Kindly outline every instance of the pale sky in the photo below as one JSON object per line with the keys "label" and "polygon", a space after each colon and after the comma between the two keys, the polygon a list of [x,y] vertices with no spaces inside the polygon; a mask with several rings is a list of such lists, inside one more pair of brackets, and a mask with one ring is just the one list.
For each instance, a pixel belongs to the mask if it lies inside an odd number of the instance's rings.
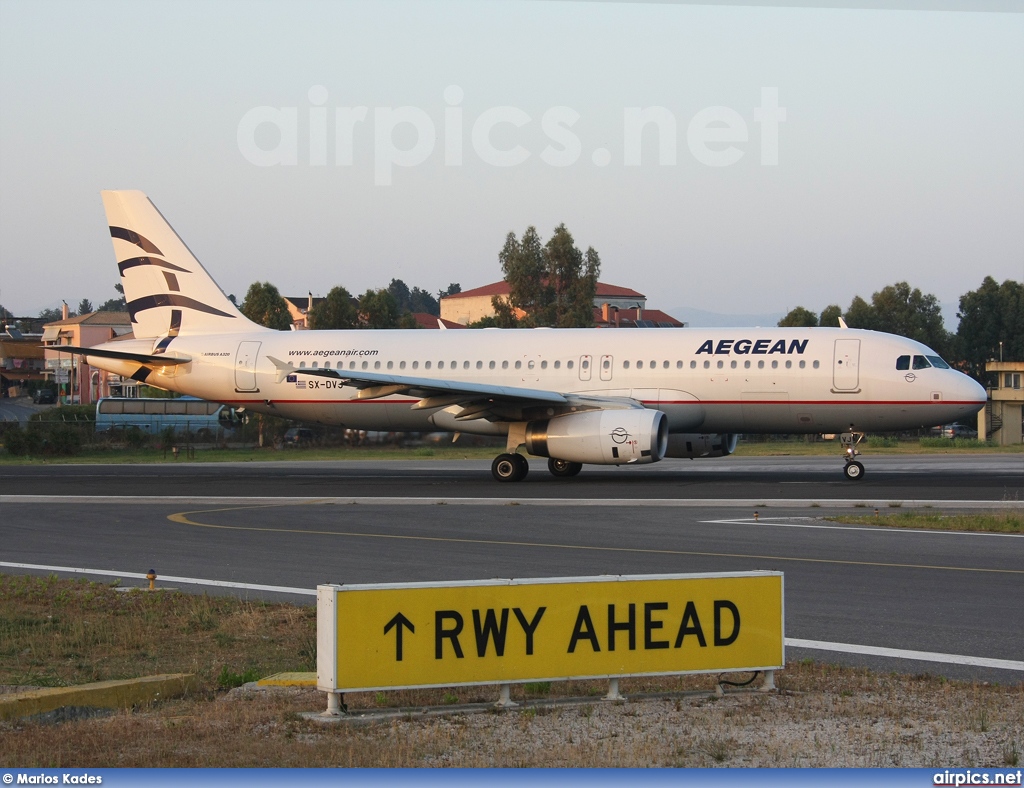
{"label": "pale sky", "polygon": [[[581,247],[595,246],[603,261],[601,280],[640,290],[653,308],[691,307],[736,314],[784,311],[799,304],[816,311],[902,280],[951,304],[985,277],[1024,280],[1024,13],[520,1],[505,2],[28,2],[0,0],[0,303],[20,315],[87,297],[97,304],[115,295],[117,272],[98,191],[105,188],[145,190],[225,291],[242,297],[251,281],[270,280],[285,294],[324,293],[340,283],[356,294],[396,278],[434,292],[456,281],[466,290],[501,278],[497,256],[507,232],[535,225],[545,238],[564,221]],[[295,163],[257,166],[240,145],[240,125],[260,107],[295,109]],[[675,144],[661,163],[657,126],[647,125],[640,138],[640,165],[628,164],[627,109],[654,107],[676,122]],[[350,163],[337,164],[335,109],[366,106],[366,120],[354,125]],[[432,148],[412,124],[385,129],[389,108],[409,107],[437,133]],[[777,146],[765,155],[767,123],[757,121],[765,88],[778,96]],[[249,135],[250,145],[279,154],[280,128],[264,122]],[[391,185],[378,184],[389,147],[412,150],[417,164],[389,168]],[[705,141],[718,127],[713,117],[731,119],[733,141]],[[452,85],[461,119],[446,126],[446,90]],[[517,151],[520,163],[496,167],[490,151]],[[313,100],[326,109],[324,143],[318,140]],[[548,134],[541,119],[558,107],[561,125]],[[473,129],[519,117],[493,125],[480,148]],[[446,164],[446,150],[461,150],[462,164]],[[730,157],[736,162],[712,167],[702,159]]]}

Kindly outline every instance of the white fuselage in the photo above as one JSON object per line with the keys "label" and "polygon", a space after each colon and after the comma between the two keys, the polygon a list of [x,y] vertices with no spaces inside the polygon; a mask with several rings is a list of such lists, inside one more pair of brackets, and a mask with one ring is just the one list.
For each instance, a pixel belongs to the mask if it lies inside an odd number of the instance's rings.
{"label": "white fuselage", "polygon": [[[899,356],[935,357],[936,353],[917,342],[889,334],[840,328],[766,329],[622,329],[266,331],[178,336],[166,348],[167,354],[191,356],[191,363],[154,370],[146,382],[205,399],[304,421],[388,431],[446,429],[502,435],[509,427],[486,420],[454,422],[442,407],[413,409],[420,398],[406,394],[365,398],[344,381],[296,374],[283,379],[269,357],[276,357],[299,369],[322,368],[511,387],[635,400],[665,413],[672,433],[799,433],[898,430],[949,423],[978,412],[987,396],[977,383],[957,371],[933,366],[898,370]],[[129,376],[137,368],[128,362],[90,357],[92,365]],[[119,350],[146,340],[105,345]],[[138,350],[151,353],[152,342]]]}

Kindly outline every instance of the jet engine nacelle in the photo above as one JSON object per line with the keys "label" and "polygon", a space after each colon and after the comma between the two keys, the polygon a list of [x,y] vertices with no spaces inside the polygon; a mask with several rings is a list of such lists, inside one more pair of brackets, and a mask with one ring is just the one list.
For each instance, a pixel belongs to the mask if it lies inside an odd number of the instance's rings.
{"label": "jet engine nacelle", "polygon": [[665,456],[671,458],[703,458],[728,456],[735,451],[739,436],[735,434],[674,434],[669,436]]}
{"label": "jet engine nacelle", "polygon": [[586,464],[617,465],[631,463],[639,464],[656,462],[664,458],[668,439],[668,425],[664,412],[637,408],[592,411],[556,417],[549,420],[527,423],[525,446],[530,454]]}

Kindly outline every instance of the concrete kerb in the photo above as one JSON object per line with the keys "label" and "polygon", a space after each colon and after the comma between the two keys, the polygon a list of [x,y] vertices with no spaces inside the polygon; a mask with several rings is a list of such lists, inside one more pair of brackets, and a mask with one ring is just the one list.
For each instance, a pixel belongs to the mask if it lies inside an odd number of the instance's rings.
{"label": "concrete kerb", "polygon": [[128,708],[138,704],[150,703],[163,699],[181,696],[194,687],[195,674],[164,674],[133,679],[99,682],[69,687],[45,688],[9,694],[0,695],[0,721],[29,717],[50,712],[63,707],[94,708]]}

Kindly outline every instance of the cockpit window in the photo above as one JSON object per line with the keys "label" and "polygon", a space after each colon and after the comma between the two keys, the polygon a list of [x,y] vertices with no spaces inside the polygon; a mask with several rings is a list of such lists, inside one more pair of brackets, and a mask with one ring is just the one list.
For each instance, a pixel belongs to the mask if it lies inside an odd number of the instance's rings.
{"label": "cockpit window", "polygon": [[950,366],[941,357],[937,356],[930,355],[926,357],[931,363],[935,368],[944,369],[950,369]]}
{"label": "cockpit window", "polygon": [[913,358],[913,369],[915,370],[926,369],[931,367],[931,365],[927,359],[923,356],[919,355],[915,355]]}
{"label": "cockpit window", "polygon": [[910,355],[903,355],[899,356],[896,362],[896,370],[910,370]]}

